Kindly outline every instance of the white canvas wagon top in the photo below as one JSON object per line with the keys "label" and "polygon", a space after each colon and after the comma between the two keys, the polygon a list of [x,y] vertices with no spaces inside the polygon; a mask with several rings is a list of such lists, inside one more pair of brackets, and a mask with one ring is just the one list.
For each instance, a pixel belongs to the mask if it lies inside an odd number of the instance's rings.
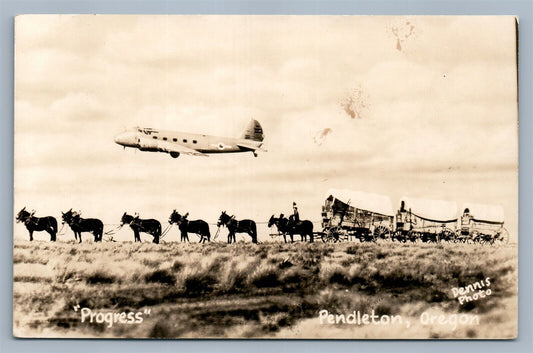
{"label": "white canvas wagon top", "polygon": [[352,207],[391,217],[394,216],[391,199],[387,196],[376,194],[359,191],[355,191],[346,189],[330,189],[327,193],[326,198],[332,197]]}
{"label": "white canvas wagon top", "polygon": [[464,213],[464,210],[468,208],[471,216],[476,220],[481,221],[504,223],[504,212],[503,207],[499,205],[479,204],[469,203],[465,203],[462,208],[462,213]]}
{"label": "white canvas wagon top", "polygon": [[437,200],[417,198],[401,197],[401,201],[405,202],[404,206],[405,210],[409,210],[416,216],[429,220],[439,222],[447,222],[457,220],[457,203],[452,201]]}

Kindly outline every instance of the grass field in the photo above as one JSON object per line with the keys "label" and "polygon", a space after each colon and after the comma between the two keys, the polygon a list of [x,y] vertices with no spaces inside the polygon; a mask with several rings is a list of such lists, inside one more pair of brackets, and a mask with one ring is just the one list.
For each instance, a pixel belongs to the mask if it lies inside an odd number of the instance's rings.
{"label": "grass field", "polygon": [[[337,244],[275,243],[256,245],[249,243],[224,244],[220,243],[198,244],[169,243],[161,244],[121,242],[114,243],[33,242],[14,240],[14,334],[19,337],[177,338],[182,337],[247,338],[513,338],[517,331],[517,245],[491,246],[452,244],[345,243]],[[377,315],[400,316],[412,325],[370,325],[320,324],[319,313],[322,309],[334,314],[357,311],[370,314],[373,309]],[[490,277],[490,295],[461,305],[453,295],[452,288],[463,287]],[[479,324],[455,325],[420,321],[423,313],[436,317],[478,316]],[[128,322],[123,318],[130,313],[138,314],[137,322]],[[104,316],[113,322],[102,321]]]}

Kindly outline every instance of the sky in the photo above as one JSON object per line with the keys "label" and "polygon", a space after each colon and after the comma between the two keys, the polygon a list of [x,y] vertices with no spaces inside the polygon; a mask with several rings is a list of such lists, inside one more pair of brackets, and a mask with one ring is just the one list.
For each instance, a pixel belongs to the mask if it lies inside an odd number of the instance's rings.
{"label": "sky", "polygon": [[[15,18],[15,213],[23,207],[36,210],[37,216],[56,215],[71,208],[81,210],[84,217],[98,217],[111,229],[125,211],[160,220],[165,225],[172,209],[190,213],[189,219],[202,219],[215,224],[221,211],[265,223],[272,214],[292,213],[292,201],[298,204],[301,218],[318,221],[327,190],[333,187],[388,195],[396,209],[402,196],[457,201],[458,207],[467,202],[503,205],[506,225],[514,242],[518,233],[518,118],[515,22],[513,17],[433,16],[204,16],[26,15]],[[255,159],[251,153],[213,155],[208,158],[184,156],[174,159],[167,154],[124,150],[112,138],[127,127],[138,126],[223,136],[239,137],[251,117],[259,121],[265,132],[264,151]],[[21,224],[15,225],[15,237],[28,237]],[[129,231],[121,231],[119,239],[133,240]],[[268,229],[260,229],[260,239],[268,239]],[[168,237],[178,239],[177,231]],[[35,236],[47,239],[46,233]]]}

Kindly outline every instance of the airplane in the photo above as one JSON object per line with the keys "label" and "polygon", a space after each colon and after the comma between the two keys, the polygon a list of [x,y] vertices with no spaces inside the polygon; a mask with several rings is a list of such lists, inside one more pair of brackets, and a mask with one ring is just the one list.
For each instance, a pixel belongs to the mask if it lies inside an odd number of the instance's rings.
{"label": "airplane", "polygon": [[257,157],[257,151],[267,151],[261,148],[264,138],[263,129],[257,120],[252,119],[248,124],[242,135],[238,138],[220,137],[207,135],[182,132],[158,130],[151,128],[143,128],[137,127],[131,128],[115,136],[114,141],[125,148],[128,147],[136,148],[141,151],[169,153],[171,157],[176,158],[181,154],[208,157],[208,154],[223,153],[252,152],[255,157]]}

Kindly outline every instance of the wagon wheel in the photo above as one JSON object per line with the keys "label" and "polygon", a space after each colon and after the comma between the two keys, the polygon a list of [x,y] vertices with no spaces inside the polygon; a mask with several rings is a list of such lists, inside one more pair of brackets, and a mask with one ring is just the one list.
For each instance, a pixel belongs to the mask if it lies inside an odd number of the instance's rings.
{"label": "wagon wheel", "polygon": [[328,242],[330,241],[329,236],[329,229],[325,228],[321,234],[320,235],[322,242]]}
{"label": "wagon wheel", "polygon": [[509,241],[509,233],[506,228],[502,228],[495,236],[494,240],[493,238],[493,243],[500,244],[507,244]]}
{"label": "wagon wheel", "polygon": [[426,231],[422,233],[421,238],[422,242],[427,243],[438,243],[439,241],[439,233],[434,233]]}
{"label": "wagon wheel", "polygon": [[458,243],[473,243],[472,239],[472,235],[469,233],[465,235],[465,233],[464,235],[460,229],[458,231],[457,229],[456,236],[457,240],[455,241]]}
{"label": "wagon wheel", "polygon": [[380,225],[374,229],[374,239],[387,239],[390,237],[390,233],[388,228],[384,226]]}
{"label": "wagon wheel", "polygon": [[404,235],[402,230],[396,230],[393,234],[392,238],[393,240],[397,240],[399,242],[405,243],[406,241],[406,237]]}
{"label": "wagon wheel", "polygon": [[324,231],[322,235],[321,233],[321,238],[323,242],[335,242],[339,241],[339,233],[337,228],[335,227],[328,229],[324,229]]}
{"label": "wagon wheel", "polygon": [[376,240],[375,233],[371,232],[368,228],[363,228],[361,227],[358,231],[359,234],[358,235],[360,242],[375,242]]}
{"label": "wagon wheel", "polygon": [[464,240],[461,233],[461,230],[456,230],[453,237],[452,242],[455,243],[464,242]]}
{"label": "wagon wheel", "polygon": [[473,234],[473,241],[474,243],[485,244],[487,241],[487,235],[483,233],[478,231],[474,231]]}
{"label": "wagon wheel", "polygon": [[334,242],[338,242],[347,241],[349,240],[349,236],[347,232],[342,230],[341,228],[338,228],[334,234]]}
{"label": "wagon wheel", "polygon": [[481,241],[481,236],[479,232],[474,230],[473,232],[472,230],[467,238],[467,243],[480,243]]}
{"label": "wagon wheel", "polygon": [[410,230],[408,234],[407,232],[407,237],[411,242],[415,243],[421,240],[420,238],[420,234],[419,233],[414,231],[415,230]]}
{"label": "wagon wheel", "polygon": [[448,228],[444,228],[440,234],[439,237],[440,237],[440,241],[447,241],[445,242],[453,241],[456,239],[456,235],[455,234],[452,230]]}

